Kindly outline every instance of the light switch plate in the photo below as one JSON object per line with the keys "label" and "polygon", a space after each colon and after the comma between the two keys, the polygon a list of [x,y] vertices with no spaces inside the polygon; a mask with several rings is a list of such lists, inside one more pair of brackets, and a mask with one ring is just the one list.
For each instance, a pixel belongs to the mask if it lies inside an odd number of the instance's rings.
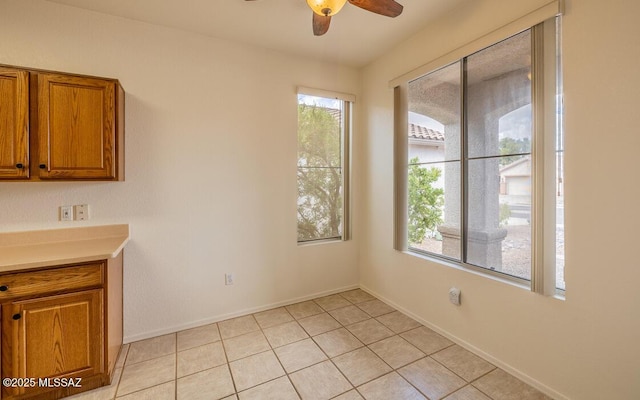
{"label": "light switch plate", "polygon": [[59,220],[62,221],[73,221],[74,217],[73,206],[67,205],[63,206],[60,206],[59,211],[60,212],[59,216]]}

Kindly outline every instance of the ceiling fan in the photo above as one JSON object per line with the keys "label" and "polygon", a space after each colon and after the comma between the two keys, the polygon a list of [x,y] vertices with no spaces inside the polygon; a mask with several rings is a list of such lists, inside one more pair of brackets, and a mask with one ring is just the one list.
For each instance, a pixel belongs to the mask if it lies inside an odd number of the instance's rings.
{"label": "ceiling fan", "polygon": [[[385,16],[392,17],[396,17],[401,14],[403,10],[403,6],[394,0],[306,0],[308,5],[313,11],[313,16],[312,25],[314,35],[319,36],[325,34],[328,30],[330,25],[331,17],[340,11],[347,1],[352,4],[360,8]],[[255,1],[253,0],[245,0],[248,1]]]}

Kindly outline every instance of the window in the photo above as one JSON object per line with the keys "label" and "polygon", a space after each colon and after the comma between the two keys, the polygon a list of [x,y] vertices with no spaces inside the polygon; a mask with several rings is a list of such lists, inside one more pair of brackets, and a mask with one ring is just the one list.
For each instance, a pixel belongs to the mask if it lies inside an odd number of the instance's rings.
{"label": "window", "polygon": [[298,151],[297,174],[298,198],[297,206],[298,224],[298,243],[322,240],[346,240],[348,236],[348,211],[346,205],[348,201],[348,145],[351,109],[351,102],[342,98],[313,95],[317,90],[299,90],[298,99]]}
{"label": "window", "polygon": [[402,159],[405,171],[395,172],[404,194],[397,198],[396,233],[396,248],[433,257],[521,282],[531,282],[532,291],[551,294],[564,289],[563,184],[562,180],[563,142],[558,18],[554,18],[454,61],[434,71],[407,81],[396,92],[401,99],[396,98],[402,123],[397,122],[396,142],[407,146],[395,155]]}

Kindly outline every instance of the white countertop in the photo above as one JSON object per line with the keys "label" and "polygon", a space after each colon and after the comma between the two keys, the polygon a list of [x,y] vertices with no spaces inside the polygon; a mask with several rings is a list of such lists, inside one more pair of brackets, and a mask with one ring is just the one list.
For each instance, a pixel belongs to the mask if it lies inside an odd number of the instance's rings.
{"label": "white countertop", "polygon": [[119,225],[112,225],[16,232],[0,233],[0,273],[43,267],[107,259],[116,257],[122,250],[129,240],[129,227],[126,223]]}

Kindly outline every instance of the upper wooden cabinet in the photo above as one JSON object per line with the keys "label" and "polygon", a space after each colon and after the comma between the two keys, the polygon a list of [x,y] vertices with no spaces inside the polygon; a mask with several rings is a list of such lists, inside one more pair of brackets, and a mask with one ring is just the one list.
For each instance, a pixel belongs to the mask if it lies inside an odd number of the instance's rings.
{"label": "upper wooden cabinet", "polygon": [[63,180],[124,180],[124,91],[117,80],[82,76],[53,72],[0,66],[0,179]]}
{"label": "upper wooden cabinet", "polygon": [[25,71],[0,68],[0,179],[24,179],[29,177],[29,73]]}
{"label": "upper wooden cabinet", "polygon": [[39,178],[115,179],[118,171],[116,148],[116,86],[113,81],[53,74],[38,74],[38,156]]}

